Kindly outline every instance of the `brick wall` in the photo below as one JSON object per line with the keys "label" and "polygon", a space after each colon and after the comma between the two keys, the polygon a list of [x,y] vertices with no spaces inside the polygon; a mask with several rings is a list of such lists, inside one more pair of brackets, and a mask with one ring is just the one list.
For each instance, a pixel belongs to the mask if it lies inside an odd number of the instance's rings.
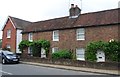
{"label": "brick wall", "polygon": [[[6,24],[6,25],[3,30],[3,33],[2,40],[3,38],[2,43],[2,48],[5,48],[8,43],[11,47],[11,49],[10,50],[14,52],[16,51],[16,30],[9,19],[8,20]],[[11,29],[11,38],[7,38],[7,30],[10,29]]]}
{"label": "brick wall", "polygon": [[120,41],[120,25],[118,25],[118,36],[119,36],[118,40]]}
{"label": "brick wall", "polygon": [[31,62],[43,63],[48,64],[64,65],[69,66],[85,67],[99,69],[113,70],[120,70],[120,66],[119,65],[120,63],[118,62],[95,62],[81,61],[76,60],[64,59],[42,59],[38,57],[26,57],[24,58],[25,57],[21,58],[22,61]]}
{"label": "brick wall", "polygon": [[[44,39],[49,40],[51,44],[51,48],[54,47],[58,47],[60,49],[66,49],[74,51],[77,49],[75,48],[85,48],[86,46],[89,42],[102,40],[103,41],[110,41],[108,40],[113,39],[117,40],[119,39],[118,34],[118,26],[114,25],[110,26],[105,26],[93,27],[89,27],[85,28],[85,40],[81,40],[77,41],[76,38],[76,29],[72,29],[60,30],[59,33],[59,40],[58,42],[52,41],[52,31],[44,32],[33,33],[33,39],[35,40]],[[23,34],[23,38],[24,40],[28,39],[28,34]],[[50,50],[51,52],[51,49]]]}
{"label": "brick wall", "polygon": [[118,25],[113,25],[111,26],[107,26],[93,27],[87,28],[86,35],[86,39],[88,42],[91,41],[95,41],[99,40],[108,41],[112,39],[117,40],[118,40]]}

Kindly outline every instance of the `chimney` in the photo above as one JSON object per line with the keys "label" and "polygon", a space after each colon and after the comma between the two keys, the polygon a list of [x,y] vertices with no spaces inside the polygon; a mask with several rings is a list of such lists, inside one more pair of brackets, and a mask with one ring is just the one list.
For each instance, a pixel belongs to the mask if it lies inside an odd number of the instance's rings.
{"label": "chimney", "polygon": [[81,11],[81,9],[76,5],[75,7],[74,4],[71,4],[71,7],[69,11],[69,15],[70,17],[68,18],[76,18],[80,15]]}
{"label": "chimney", "polygon": [[70,17],[73,16],[74,16],[74,9],[75,11],[74,7],[75,9],[74,4],[71,4],[71,7],[69,11]]}
{"label": "chimney", "polygon": [[79,16],[80,13],[81,15],[81,10],[76,4],[75,9],[75,16]]}

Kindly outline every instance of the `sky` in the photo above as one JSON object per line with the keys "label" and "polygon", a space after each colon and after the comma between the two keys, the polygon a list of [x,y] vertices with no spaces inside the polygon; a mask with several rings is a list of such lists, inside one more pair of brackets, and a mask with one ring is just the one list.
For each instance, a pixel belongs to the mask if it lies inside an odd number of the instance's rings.
{"label": "sky", "polygon": [[77,5],[82,9],[81,13],[85,13],[92,12],[100,11],[109,9],[113,9],[118,8],[118,3],[120,0],[0,0],[0,40],[2,37],[2,31],[1,31],[8,16],[12,16],[15,17],[29,21],[34,22],[38,21],[51,19],[56,18],[67,16],[69,15],[69,9],[71,4],[73,4]]}

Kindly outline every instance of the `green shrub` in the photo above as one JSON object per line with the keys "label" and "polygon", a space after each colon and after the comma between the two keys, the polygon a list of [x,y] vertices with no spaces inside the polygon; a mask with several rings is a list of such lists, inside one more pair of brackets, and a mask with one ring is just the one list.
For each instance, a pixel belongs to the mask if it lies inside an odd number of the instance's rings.
{"label": "green shrub", "polygon": [[118,62],[119,61],[120,63],[120,42],[118,41],[110,41],[112,42],[108,42],[105,48],[105,50],[104,50],[106,55],[106,59],[110,61],[117,61]]}
{"label": "green shrub", "polygon": [[11,51],[10,48],[5,48],[7,47],[1,49],[4,50]]}
{"label": "green shrub", "polygon": [[62,50],[58,51],[52,54],[52,59],[72,59],[72,53],[70,51],[66,50]]}

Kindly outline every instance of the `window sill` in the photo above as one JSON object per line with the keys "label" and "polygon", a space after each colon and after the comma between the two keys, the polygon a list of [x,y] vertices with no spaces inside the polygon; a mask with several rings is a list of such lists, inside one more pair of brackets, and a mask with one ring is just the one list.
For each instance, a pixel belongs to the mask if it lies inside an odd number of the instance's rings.
{"label": "window sill", "polygon": [[7,37],[7,39],[10,39],[12,37]]}
{"label": "window sill", "polygon": [[77,39],[77,41],[85,41],[85,39]]}
{"label": "window sill", "polygon": [[60,40],[54,40],[52,41],[58,42]]}
{"label": "window sill", "polygon": [[83,58],[77,58],[77,60],[85,61],[85,59]]}
{"label": "window sill", "polygon": [[33,40],[28,40],[31,42],[33,42]]}

